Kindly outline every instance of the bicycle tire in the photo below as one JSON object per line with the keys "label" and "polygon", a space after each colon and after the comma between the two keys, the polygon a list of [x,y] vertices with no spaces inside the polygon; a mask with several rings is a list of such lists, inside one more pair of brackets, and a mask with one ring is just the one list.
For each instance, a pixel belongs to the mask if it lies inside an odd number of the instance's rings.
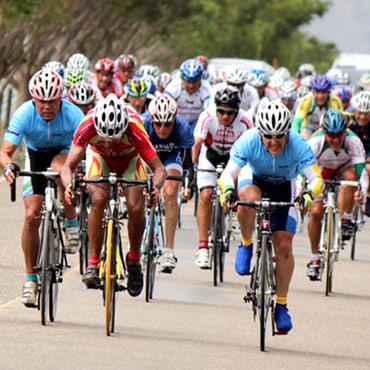
{"label": "bicycle tire", "polygon": [[147,253],[146,266],[146,272],[145,299],[147,303],[152,299],[153,295],[155,276],[154,245],[154,241],[155,225],[154,227],[155,219],[155,207],[151,207],[149,215],[149,221],[147,237],[145,245],[146,255]]}
{"label": "bicycle tire", "polygon": [[[182,200],[181,195],[178,195],[178,205],[179,209],[178,216],[178,228],[181,229],[182,225],[183,208],[183,204],[184,204]],[[179,194],[181,194],[180,191]]]}
{"label": "bicycle tire", "polygon": [[50,261],[50,239],[51,235],[50,224],[50,213],[46,212],[44,216],[44,220],[42,240],[42,245],[41,247],[42,251],[41,268],[41,274],[40,278],[41,280],[40,299],[41,311],[41,319],[42,325],[46,325],[49,309],[50,287],[51,278]]}
{"label": "bicycle tire", "polygon": [[268,277],[267,254],[267,245],[268,235],[262,235],[261,252],[261,256],[260,263],[261,261],[260,272],[260,287],[259,285],[260,302],[260,350],[265,352],[266,328],[267,320],[268,316],[269,302],[266,302],[266,296]]}
{"label": "bicycle tire", "polygon": [[333,232],[333,228],[334,216],[333,209],[330,207],[327,208],[326,221],[326,278],[325,291],[325,295],[328,296],[331,291],[332,285],[332,254]]}
{"label": "bicycle tire", "polygon": [[354,215],[354,219],[353,234],[351,244],[351,260],[355,260],[355,254],[356,240],[358,228],[358,224],[359,208],[357,204],[357,202],[354,207],[354,212],[353,210]]}
{"label": "bicycle tire", "polygon": [[58,227],[53,233],[51,247],[52,254],[50,254],[51,258],[51,265],[53,266],[52,277],[50,282],[49,299],[49,317],[51,322],[54,322],[55,320],[57,309],[58,300],[59,282],[59,269],[62,264],[62,251],[59,237],[60,235],[59,224]]}
{"label": "bicycle tire", "polygon": [[225,271],[224,272],[225,264],[225,243],[227,240],[228,236],[226,234],[224,239],[225,229],[225,217],[223,208],[220,204],[219,225],[220,225],[219,246],[219,278],[221,283],[225,282],[224,281],[224,277]]}
{"label": "bicycle tire", "polygon": [[80,274],[83,275],[88,265],[89,253],[88,225],[88,221],[87,206],[86,201],[87,203],[87,195],[82,194],[81,197],[81,206],[80,204],[81,210],[79,216],[79,223],[80,235],[81,247],[79,252]]}
{"label": "bicycle tire", "polygon": [[198,215],[197,214],[198,205],[199,201],[199,192],[197,186],[195,186],[194,189],[194,216]]}
{"label": "bicycle tire", "polygon": [[112,300],[114,300],[115,291],[114,282],[114,274],[112,277],[112,270],[115,264],[113,260],[114,258],[114,246],[115,248],[113,237],[114,239],[114,221],[111,219],[109,219],[107,229],[106,251],[105,272],[104,281],[105,303],[105,311],[106,335],[109,337],[112,331],[111,329],[112,322],[114,323],[112,308],[113,307]]}
{"label": "bicycle tire", "polygon": [[218,279],[220,264],[220,236],[222,239],[222,236],[220,228],[221,224],[220,215],[221,206],[218,197],[215,198],[212,213],[212,220],[213,218],[212,226],[212,233],[211,231],[213,241],[212,245],[213,273],[213,280],[214,286],[218,286]]}

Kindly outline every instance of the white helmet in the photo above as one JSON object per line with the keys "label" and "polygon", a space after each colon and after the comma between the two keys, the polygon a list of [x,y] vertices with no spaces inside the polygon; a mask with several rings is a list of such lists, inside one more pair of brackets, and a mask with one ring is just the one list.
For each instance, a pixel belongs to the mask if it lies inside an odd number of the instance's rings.
{"label": "white helmet", "polygon": [[362,91],[354,96],[353,101],[353,105],[354,109],[365,113],[370,112],[370,91]]}
{"label": "white helmet", "polygon": [[71,55],[68,60],[67,63],[67,68],[70,69],[87,70],[89,66],[89,61],[86,56],[80,53],[76,53],[72,55]]}
{"label": "white helmet", "polygon": [[81,81],[69,87],[68,94],[69,100],[75,104],[80,105],[87,105],[95,102],[96,97],[94,87],[90,84],[86,82],[82,81]]}
{"label": "white helmet", "polygon": [[312,64],[308,63],[304,63],[300,65],[297,72],[297,77],[301,79],[302,78],[306,76],[315,76],[316,74],[315,68]]}
{"label": "white helmet", "polygon": [[274,75],[280,76],[283,80],[289,80],[291,77],[291,75],[289,71],[286,67],[280,67],[275,71]]}
{"label": "white helmet", "polygon": [[169,122],[173,120],[177,113],[178,107],[177,102],[172,98],[166,94],[161,94],[151,101],[149,105],[148,110],[149,115],[152,122]]}
{"label": "white helmet", "polygon": [[242,84],[246,82],[247,80],[247,72],[242,66],[236,65],[232,65],[227,68],[225,75],[227,83],[232,84]]}
{"label": "white helmet", "polygon": [[121,138],[128,126],[129,118],[129,114],[125,106],[124,102],[119,99],[115,94],[111,93],[105,98],[99,101],[95,108],[94,113],[94,125],[99,136],[105,139],[112,140]]}
{"label": "white helmet", "polygon": [[279,90],[280,88],[284,82],[284,78],[280,75],[278,74],[274,74],[269,80],[269,86],[274,89]]}
{"label": "white helmet", "polygon": [[286,106],[282,102],[276,101],[270,101],[263,104],[260,104],[258,110],[256,118],[256,125],[258,129],[261,134],[270,135],[274,136],[288,132],[291,126],[291,116],[290,112]]}
{"label": "white helmet", "polygon": [[50,69],[46,68],[37,72],[31,79],[28,86],[30,95],[35,99],[47,101],[55,100],[62,97],[64,89],[63,78],[56,72]]}

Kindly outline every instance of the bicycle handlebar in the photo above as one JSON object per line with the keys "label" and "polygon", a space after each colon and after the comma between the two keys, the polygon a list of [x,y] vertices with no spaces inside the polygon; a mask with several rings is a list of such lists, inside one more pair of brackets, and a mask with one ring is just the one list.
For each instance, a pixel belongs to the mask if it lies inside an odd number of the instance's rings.
{"label": "bicycle handlebar", "polygon": [[271,201],[268,199],[262,199],[259,201],[237,201],[236,204],[238,206],[248,206],[254,208],[262,208],[267,209],[285,207],[289,207],[296,206],[296,203],[292,202],[281,202]]}

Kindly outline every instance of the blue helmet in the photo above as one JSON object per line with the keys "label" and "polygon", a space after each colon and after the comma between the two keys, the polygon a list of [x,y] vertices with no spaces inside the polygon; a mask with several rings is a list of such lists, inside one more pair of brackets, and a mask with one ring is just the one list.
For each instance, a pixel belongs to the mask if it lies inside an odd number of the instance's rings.
{"label": "blue helmet", "polygon": [[350,87],[346,85],[339,85],[336,89],[337,96],[343,101],[341,102],[349,102],[352,96],[352,92]]}
{"label": "blue helmet", "polygon": [[265,70],[261,69],[252,69],[248,75],[248,80],[249,84],[256,88],[257,87],[261,87],[267,84],[268,76],[267,72]]}
{"label": "blue helmet", "polygon": [[310,84],[312,89],[318,91],[322,91],[331,90],[329,89],[333,86],[332,85],[329,79],[324,75],[318,75],[314,77],[311,80]]}
{"label": "blue helmet", "polygon": [[325,133],[328,133],[335,134],[344,132],[347,128],[348,124],[348,116],[343,114],[343,113],[338,110],[331,108],[321,116],[320,121],[320,126]]}
{"label": "blue helmet", "polygon": [[190,82],[193,82],[201,78],[203,73],[203,69],[200,63],[200,62],[195,59],[188,59],[182,63],[181,68],[180,66],[182,80],[183,79],[184,79]]}

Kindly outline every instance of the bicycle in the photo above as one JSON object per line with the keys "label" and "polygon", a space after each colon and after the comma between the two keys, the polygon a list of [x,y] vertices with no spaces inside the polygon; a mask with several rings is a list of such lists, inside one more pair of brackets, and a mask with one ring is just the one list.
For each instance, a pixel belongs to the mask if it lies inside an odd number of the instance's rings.
{"label": "bicycle", "polygon": [[340,249],[343,249],[344,245],[341,234],[341,226],[339,220],[339,212],[336,201],[337,201],[337,191],[336,193],[337,186],[341,186],[341,185],[358,187],[358,181],[353,181],[339,180],[341,181],[335,180],[325,180],[326,188],[324,202],[324,214],[320,236],[319,250],[320,262],[320,269],[319,280],[322,280],[322,275],[326,263],[326,272],[325,295],[328,296],[332,291],[333,276],[334,262],[338,261]]}
{"label": "bicycle", "polygon": [[[45,197],[42,205],[41,216],[42,216],[41,239],[37,257],[35,269],[38,276],[38,300],[37,307],[41,312],[41,321],[42,325],[46,325],[48,315],[50,322],[54,322],[56,316],[58,299],[58,286],[63,280],[63,274],[69,267],[65,251],[62,230],[62,226],[64,219],[63,210],[57,198],[57,190],[56,179],[60,177],[59,173],[55,172],[49,167],[46,171],[18,171],[16,176],[41,176],[46,178],[47,182],[45,193]],[[14,180],[11,190],[11,201],[16,202],[16,180]]]}
{"label": "bicycle", "polygon": [[275,331],[274,315],[276,295],[276,286],[274,272],[274,261],[272,243],[272,233],[270,229],[270,215],[272,211],[282,207],[291,207],[296,205],[292,202],[276,202],[263,198],[259,201],[237,201],[235,205],[252,207],[256,209],[256,237],[257,245],[255,253],[255,261],[251,273],[250,285],[246,287],[246,295],[243,301],[252,303],[253,317],[255,321],[258,312],[260,327],[260,350],[265,352],[266,329],[269,311],[271,310],[272,330],[272,335],[281,334],[287,334],[284,332],[279,332]]}
{"label": "bicycle", "polygon": [[127,187],[132,186],[140,186],[148,189],[152,189],[152,177],[149,175],[147,180],[129,180],[119,177],[114,173],[110,173],[110,175],[97,177],[89,180],[85,179],[78,179],[74,174],[72,182],[72,190],[75,191],[78,184],[109,184],[109,199],[107,207],[105,211],[103,220],[104,234],[104,241],[100,255],[99,276],[102,283],[98,289],[102,289],[103,303],[105,307],[105,319],[106,335],[109,336],[115,331],[115,317],[117,296],[119,291],[127,290],[127,286],[124,285],[127,275],[127,269],[123,254],[121,235],[121,223],[118,218],[119,208],[119,200],[118,189],[121,184]]}
{"label": "bicycle", "polygon": [[351,260],[355,260],[355,251],[357,235],[357,232],[361,231],[365,223],[365,219],[363,209],[361,205],[359,205],[356,201],[353,211],[352,216],[352,220],[353,226],[351,238]]}
{"label": "bicycle", "polygon": [[198,171],[203,172],[217,173],[218,179],[213,191],[212,202],[212,212],[211,227],[208,239],[208,244],[211,254],[210,259],[211,263],[210,268],[213,272],[213,280],[214,286],[218,286],[218,281],[224,282],[225,254],[229,252],[229,248],[232,232],[232,209],[230,203],[226,204],[226,211],[222,205],[221,206],[220,197],[222,194],[219,178],[224,169],[224,164],[219,164],[214,171],[214,169],[198,169]]}
{"label": "bicycle", "polygon": [[[187,201],[182,199],[181,193],[181,189],[179,189],[177,196],[178,205],[179,205],[178,223],[178,227],[181,228],[182,226],[183,207],[187,202]],[[186,196],[188,195],[189,177],[189,172],[188,170],[184,170],[183,178],[184,188],[184,195]]]}

